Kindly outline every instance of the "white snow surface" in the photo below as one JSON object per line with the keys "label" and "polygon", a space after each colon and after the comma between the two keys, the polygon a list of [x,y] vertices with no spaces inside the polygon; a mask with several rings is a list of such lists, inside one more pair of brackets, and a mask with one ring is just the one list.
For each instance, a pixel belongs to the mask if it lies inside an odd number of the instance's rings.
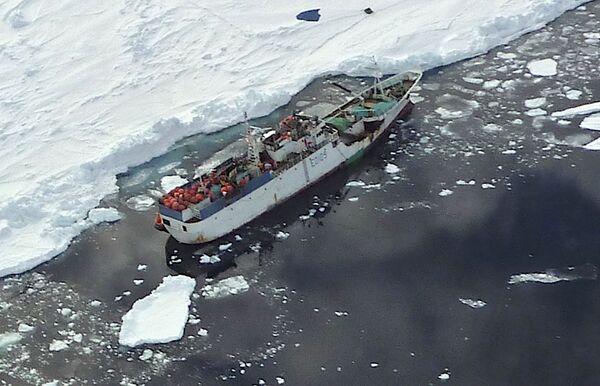
{"label": "white snow surface", "polygon": [[[0,48],[0,160],[0,221],[6,220],[13,232],[1,232],[0,276],[28,270],[65,250],[73,238],[91,224],[82,221],[103,197],[117,190],[115,175],[165,152],[175,141],[198,132],[213,132],[242,120],[244,110],[252,117],[264,115],[285,102],[318,75],[343,72],[352,75],[373,75],[373,55],[382,73],[393,73],[415,68],[427,69],[477,55],[546,24],[566,11],[586,2],[582,0],[488,0],[482,8],[480,0],[442,0],[436,1],[382,0],[370,5],[375,11],[371,16],[364,13],[365,3],[357,0],[332,1],[316,0],[243,2],[235,1],[150,1],[6,0],[0,4]],[[322,20],[314,24],[295,20],[296,13],[319,6]]]}
{"label": "white snow surface", "polygon": [[109,223],[117,221],[121,219],[121,215],[116,208],[95,208],[90,210],[88,214],[88,220],[93,224],[99,224],[105,222]]}
{"label": "white snow surface", "polygon": [[597,138],[597,139],[585,145],[584,146],[585,149],[592,150],[600,150],[600,138]]}
{"label": "white snow surface", "polygon": [[165,343],[180,339],[183,335],[185,325],[188,319],[190,297],[196,284],[195,279],[182,275],[165,277],[160,285],[147,296],[136,301],[131,308],[122,318],[122,324],[119,335],[119,344],[126,346],[133,347],[143,344]]}
{"label": "white snow surface", "polygon": [[532,61],[527,64],[527,67],[533,75],[542,76],[553,76],[557,74],[557,62],[549,57],[548,59],[536,60]]}

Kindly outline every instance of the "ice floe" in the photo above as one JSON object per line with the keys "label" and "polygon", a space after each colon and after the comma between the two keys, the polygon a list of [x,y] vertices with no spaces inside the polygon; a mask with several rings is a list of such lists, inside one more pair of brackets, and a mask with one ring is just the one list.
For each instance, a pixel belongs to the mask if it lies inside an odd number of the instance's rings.
{"label": "ice floe", "polygon": [[459,301],[464,304],[472,308],[476,309],[481,308],[487,305],[486,301],[480,300],[476,300],[468,298],[459,298]]}
{"label": "ice floe", "polygon": [[553,76],[557,74],[557,63],[554,59],[548,58],[549,59],[536,60],[532,61],[527,64],[527,67],[533,75],[542,76]]}
{"label": "ice floe", "polygon": [[69,346],[69,345],[66,341],[62,340],[58,340],[54,339],[49,345],[49,351],[53,352],[66,350]]}
{"label": "ice floe", "polygon": [[532,109],[525,112],[526,115],[533,117],[535,117],[547,115],[547,111],[544,110],[540,108],[534,108],[536,109]]}
{"label": "ice floe", "polygon": [[225,251],[229,249],[233,244],[231,243],[227,243],[225,244],[219,245],[218,249],[220,250],[218,251]]}
{"label": "ice floe", "polygon": [[591,114],[596,112],[600,112],[600,102],[593,102],[564,110],[555,112],[552,113],[552,116],[557,118],[572,117],[579,115]]}
{"label": "ice floe", "polygon": [[143,344],[165,343],[180,339],[183,335],[185,324],[188,319],[190,296],[196,284],[195,279],[180,274],[179,276],[168,276],[162,279],[162,283],[147,296],[136,301],[128,312],[123,316],[121,328],[119,334],[119,344],[126,346],[133,347]]}
{"label": "ice floe", "polygon": [[150,209],[155,203],[155,199],[147,195],[143,194],[129,198],[126,202],[127,206],[132,209],[138,211],[146,211]]}
{"label": "ice floe", "polygon": [[391,174],[395,174],[399,172],[400,170],[400,168],[396,165],[391,163],[387,163],[385,167],[385,172]]}
{"label": "ice floe", "polygon": [[203,254],[199,259],[199,263],[204,264],[214,264],[220,262],[221,260],[218,255],[209,255]]}
{"label": "ice floe", "polygon": [[284,240],[288,238],[290,234],[287,232],[282,231],[278,231],[275,236],[276,239],[279,240]]}
{"label": "ice floe", "polygon": [[249,290],[249,284],[242,275],[238,275],[218,281],[218,282],[205,285],[201,291],[202,296],[209,299],[225,297],[225,296],[234,295],[245,292]]}
{"label": "ice floe", "polygon": [[350,181],[344,186],[351,187],[364,187],[366,184],[362,181]]}
{"label": "ice floe", "polygon": [[439,192],[438,195],[443,197],[451,195],[454,193],[452,190],[448,189],[441,189],[443,190]]}
{"label": "ice floe", "polygon": [[581,266],[556,269],[548,269],[543,272],[525,273],[512,275],[507,282],[510,284],[515,284],[531,282],[535,282],[548,284],[563,281],[586,280],[595,280],[597,277],[597,268],[591,264],[585,264]]}
{"label": "ice floe", "polygon": [[600,138],[597,139],[583,146],[585,149],[592,150],[600,150]]}
{"label": "ice floe", "polygon": [[96,208],[89,211],[88,215],[88,219],[91,223],[95,224],[99,224],[104,222],[108,223],[115,222],[121,219],[121,215],[116,208]]}
{"label": "ice floe", "polygon": [[538,108],[546,104],[546,98],[544,97],[540,97],[538,98],[526,99],[524,103],[527,108],[531,109]]}
{"label": "ice floe", "polygon": [[481,184],[482,189],[495,189],[495,185],[488,183],[485,183]]}
{"label": "ice floe", "polygon": [[566,95],[567,99],[572,100],[576,100],[580,99],[581,95],[582,95],[582,91],[578,90],[571,90],[567,91],[565,95]]}
{"label": "ice floe", "polygon": [[20,333],[8,332],[9,333],[4,333],[0,334],[0,350],[5,349],[20,342],[21,341],[23,337]]}
{"label": "ice floe", "polygon": [[600,131],[600,113],[596,113],[584,118],[580,125],[581,128],[592,130]]}

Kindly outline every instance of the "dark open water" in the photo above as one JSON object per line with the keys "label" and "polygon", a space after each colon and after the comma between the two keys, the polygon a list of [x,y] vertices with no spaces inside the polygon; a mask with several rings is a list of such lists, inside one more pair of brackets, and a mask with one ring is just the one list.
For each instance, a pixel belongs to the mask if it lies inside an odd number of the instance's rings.
{"label": "dark open water", "polygon": [[[579,148],[599,135],[579,128],[580,117],[560,124],[545,117],[529,117],[523,100],[543,96],[547,113],[600,99],[600,43],[583,35],[600,30],[600,1],[566,14],[543,29],[477,58],[427,72],[411,120],[394,128],[392,137],[378,145],[359,162],[335,174],[237,232],[244,240],[235,242],[233,235],[205,247],[182,246],[152,229],[154,210],[136,211],[126,205],[127,199],[155,188],[161,176],[180,168],[189,172],[221,148],[229,155],[243,130],[237,126],[217,134],[188,138],[167,154],[120,176],[121,193],[105,200],[106,206],[116,206],[126,217],[116,224],[99,226],[82,234],[64,254],[32,272],[0,281],[0,324],[5,332],[15,332],[20,322],[36,326],[19,343],[0,353],[0,379],[5,384],[39,384],[56,379],[65,384],[141,385],[192,384],[276,384],[283,381],[288,385],[600,385],[600,286],[594,271],[600,264],[600,154]],[[182,273],[198,277],[197,293],[207,276],[219,278],[242,274],[251,284],[248,293],[212,300],[193,297],[192,312],[202,323],[188,326],[182,341],[129,350],[117,347],[120,318],[135,300],[149,293],[167,274]],[[295,107],[314,108],[315,100],[335,104],[341,98],[323,78],[307,88],[286,107],[257,123],[268,124]],[[507,284],[512,275],[562,269],[570,280],[551,284],[533,283]],[[553,57],[558,63],[558,76],[544,78],[526,77],[527,61]],[[225,242],[233,242],[232,250],[221,253],[223,262],[206,271],[192,253],[213,253]],[[70,340],[69,349],[50,353],[47,346],[54,339]],[[486,301],[486,307],[474,309],[460,302],[460,298]],[[566,86],[583,92],[580,101],[565,99]],[[369,189],[345,186],[352,179],[380,185]],[[307,221],[298,219],[312,208],[324,208]],[[145,348],[153,349],[154,356],[145,362],[138,358]],[[360,88],[359,79],[338,78],[349,87]],[[401,169],[393,175],[383,171],[389,162]],[[275,239],[279,229],[291,234],[284,240]],[[486,84],[469,83],[464,77],[482,79]],[[207,337],[197,336],[200,326],[210,331]],[[456,184],[458,180],[475,181],[473,186]],[[75,333],[83,334],[81,344],[72,340]],[[147,271],[137,271],[137,264],[148,264]],[[145,279],[141,285],[134,285],[133,279]],[[71,314],[57,312],[68,306]],[[173,265],[171,255],[182,260]]]}

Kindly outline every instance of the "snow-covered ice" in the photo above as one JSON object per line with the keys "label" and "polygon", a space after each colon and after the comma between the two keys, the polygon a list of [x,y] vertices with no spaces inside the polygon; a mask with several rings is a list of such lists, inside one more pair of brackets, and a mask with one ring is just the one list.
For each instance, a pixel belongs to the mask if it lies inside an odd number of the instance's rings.
{"label": "snow-covered ice", "polygon": [[443,197],[451,195],[454,193],[452,190],[448,189],[442,189],[438,194],[438,195]]}
{"label": "snow-covered ice", "polygon": [[99,224],[105,222],[109,223],[117,221],[121,219],[121,215],[116,208],[96,208],[89,211],[88,216],[88,220],[93,224]]}
{"label": "snow-covered ice", "polygon": [[400,168],[396,165],[391,163],[387,163],[385,167],[385,172],[391,174],[395,174],[399,172],[400,170]]}
{"label": "snow-covered ice", "polygon": [[480,300],[476,300],[468,298],[459,298],[459,301],[464,304],[472,308],[476,309],[481,308],[487,305],[486,301]]}
{"label": "snow-covered ice", "polygon": [[0,334],[0,350],[5,349],[21,341],[23,337],[20,333],[8,332],[9,333],[4,333]]}
{"label": "snow-covered ice", "polygon": [[581,95],[582,95],[582,91],[578,90],[571,90],[567,91],[565,95],[566,95],[567,99],[572,100],[576,100],[580,99]]}
{"label": "snow-covered ice", "polygon": [[290,234],[287,232],[282,231],[278,231],[275,236],[276,239],[279,240],[284,240],[288,238]]}
{"label": "snow-covered ice", "polygon": [[546,98],[544,97],[537,97],[539,98],[526,99],[524,103],[527,108],[531,109],[538,108],[546,104]]}
{"label": "snow-covered ice", "polygon": [[70,346],[69,345],[66,341],[62,340],[58,340],[54,339],[49,345],[49,351],[55,352],[57,351],[61,351],[66,349]]}
{"label": "snow-covered ice", "polygon": [[510,284],[515,284],[531,282],[535,282],[549,284],[562,281],[585,280],[595,280],[597,277],[597,267],[591,264],[585,264],[581,266],[556,269],[548,269],[543,272],[525,273],[512,275],[507,282]]}
{"label": "snow-covered ice", "polygon": [[126,346],[133,347],[143,344],[165,343],[180,339],[183,335],[185,325],[188,319],[190,297],[196,284],[195,279],[182,275],[177,276],[168,276],[163,279],[162,283],[147,296],[136,301],[131,308],[123,317],[119,337],[119,344]]}
{"label": "snow-covered ice", "polygon": [[533,75],[542,76],[553,76],[557,74],[557,63],[554,59],[548,58],[549,59],[536,60],[532,61],[527,64],[527,67]]}
{"label": "snow-covered ice", "polygon": [[600,113],[596,113],[584,118],[580,125],[581,128],[600,131]]}
{"label": "snow-covered ice", "polygon": [[138,211],[146,211],[152,207],[155,203],[155,199],[145,194],[140,195],[129,198],[126,202],[127,206],[132,209]]}
{"label": "snow-covered ice", "polygon": [[547,114],[548,113],[544,110],[540,108],[535,108],[525,112],[525,114],[532,117],[543,116]]}
{"label": "snow-covered ice", "polygon": [[214,298],[218,298],[241,293],[248,291],[249,285],[243,276],[239,275],[218,281],[218,282],[205,285],[202,289],[201,293],[203,297],[211,299]]}
{"label": "snow-covered ice", "polygon": [[199,261],[200,264],[212,264],[220,262],[222,260],[217,256],[219,255],[210,255],[202,254],[204,255],[200,256]]}
{"label": "snow-covered ice", "polygon": [[25,323],[20,323],[18,326],[18,332],[22,333],[26,333],[32,331],[34,328],[34,326],[29,325]]}
{"label": "snow-covered ice", "polygon": [[[0,216],[14,232],[1,232],[0,276],[26,271],[62,252],[90,223],[82,221],[103,197],[117,190],[116,175],[167,151],[177,140],[200,131],[212,132],[241,121],[243,110],[251,117],[264,116],[287,101],[315,77],[327,73],[347,73],[351,75],[371,75],[374,55],[382,72],[393,73],[415,68],[427,69],[477,55],[546,24],[586,0],[488,0],[484,6],[460,0],[442,0],[424,3],[406,0],[383,0],[372,6],[375,11],[371,16],[364,13],[365,2],[357,0],[318,2],[304,0],[289,2],[270,0],[257,3],[232,1],[191,3],[187,1],[120,3],[108,6],[103,2],[67,0],[58,2],[9,0],[1,4],[0,45],[3,54],[0,58],[0,159],[4,160],[0,172]],[[294,19],[299,10],[320,6],[321,21],[309,24]],[[164,190],[184,181],[178,175],[161,182]],[[409,15],[399,24],[398,15]]]}
{"label": "snow-covered ice", "polygon": [[564,110],[551,113],[553,117],[561,118],[568,117],[573,117],[577,115],[582,115],[591,114],[596,112],[600,112],[600,102],[593,102],[595,103],[590,103],[571,108]]}
{"label": "snow-covered ice", "polygon": [[597,139],[583,146],[585,149],[592,150],[600,150],[600,138]]}
{"label": "snow-covered ice", "polygon": [[233,244],[231,243],[225,243],[227,244],[222,244],[218,246],[219,251],[225,251],[230,248]]}
{"label": "snow-covered ice", "polygon": [[179,186],[186,184],[188,181],[187,179],[183,178],[178,175],[168,175],[170,176],[165,176],[161,178],[160,185],[162,189],[164,192],[168,192],[173,189]]}

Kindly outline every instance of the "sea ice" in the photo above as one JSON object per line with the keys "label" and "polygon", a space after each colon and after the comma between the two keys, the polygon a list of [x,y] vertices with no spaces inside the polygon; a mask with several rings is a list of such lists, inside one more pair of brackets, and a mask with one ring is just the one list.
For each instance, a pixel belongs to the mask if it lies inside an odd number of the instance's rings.
{"label": "sea ice", "polygon": [[525,112],[526,115],[533,117],[543,116],[547,114],[548,113],[544,110],[539,108],[534,108],[536,109],[532,109]]}
{"label": "sea ice", "polygon": [[[92,224],[80,221],[107,195],[118,191],[116,175],[167,151],[176,141],[199,132],[213,132],[243,120],[240,111],[248,111],[250,118],[265,115],[285,103],[315,77],[325,73],[346,73],[352,75],[372,75],[373,56],[377,58],[381,72],[394,73],[417,67],[425,70],[474,56],[542,26],[585,0],[541,1],[535,0],[488,0],[483,7],[467,7],[456,13],[457,0],[422,1],[382,0],[375,15],[364,15],[364,1],[352,0],[319,3],[322,16],[320,23],[300,23],[294,19],[299,10],[315,5],[307,1],[287,2],[272,0],[257,3],[228,0],[204,3],[202,7],[190,7],[188,1],[142,2],[136,7],[124,2],[108,7],[98,2],[28,0],[5,4],[2,13],[5,17],[0,36],[0,79],[5,80],[0,88],[1,168],[0,216],[15,232],[1,231],[0,276],[26,271],[64,251],[75,237]],[[174,175],[172,184],[162,186],[167,189],[186,181]],[[398,24],[398,15],[411,15]],[[364,38],[377,35],[378,39]]]}
{"label": "sea ice", "polygon": [[445,373],[441,373],[438,377],[440,380],[445,381],[450,379],[450,373],[448,372],[443,372]]}
{"label": "sea ice", "polygon": [[400,169],[397,165],[391,163],[387,163],[385,167],[385,172],[391,174],[399,173]]}
{"label": "sea ice", "polygon": [[219,251],[225,251],[230,248],[233,244],[231,243],[227,243],[225,244],[219,245]]}
{"label": "sea ice", "polygon": [[147,296],[136,301],[131,308],[123,317],[119,337],[119,344],[126,346],[133,347],[143,344],[165,343],[180,339],[183,335],[184,329],[188,316],[190,302],[190,296],[196,284],[195,279],[182,275],[177,276],[168,276],[163,279],[162,283]]}
{"label": "sea ice", "polygon": [[139,359],[143,361],[146,361],[152,358],[154,353],[151,349],[144,349],[142,355],[139,356]]}
{"label": "sea ice", "polygon": [[452,190],[448,189],[441,189],[443,190],[439,192],[438,195],[443,197],[451,195],[454,193]]}
{"label": "sea ice", "polygon": [[287,232],[282,231],[278,231],[275,237],[278,240],[284,240],[288,238],[290,234]]}
{"label": "sea ice", "polygon": [[553,76],[557,74],[557,63],[554,59],[548,58],[549,59],[536,60],[532,61],[527,64],[527,67],[533,75],[542,76]]}
{"label": "sea ice", "polygon": [[204,255],[200,256],[199,261],[200,264],[212,264],[220,262],[221,260],[218,255],[210,255],[202,254]]}
{"label": "sea ice", "polygon": [[583,146],[585,149],[592,150],[600,150],[600,138],[597,139]]}
{"label": "sea ice", "polygon": [[69,345],[66,341],[54,339],[49,345],[49,351],[55,352],[57,351],[61,351],[66,349],[70,346]]}
{"label": "sea ice", "polygon": [[581,128],[592,130],[600,130],[600,113],[595,113],[583,119],[583,120],[580,125]]}
{"label": "sea ice", "polygon": [[546,104],[546,98],[544,97],[540,97],[538,98],[528,99],[524,102],[526,107],[530,109],[538,108]]}
{"label": "sea ice", "polygon": [[345,185],[348,187],[361,187],[365,186],[365,183],[362,181],[350,181]]}
{"label": "sea ice", "polygon": [[597,277],[597,267],[591,264],[585,264],[580,266],[555,269],[548,269],[543,272],[526,273],[513,275],[509,278],[508,283],[513,284],[532,282],[544,283],[548,284],[563,281],[584,280],[595,280]]}
{"label": "sea ice", "polygon": [[493,80],[489,80],[484,82],[482,86],[483,89],[491,89],[495,88],[499,86],[501,82],[500,80],[495,79]]}
{"label": "sea ice", "polygon": [[481,308],[487,305],[487,303],[481,300],[475,300],[467,298],[459,298],[459,301],[464,304],[472,308],[478,309],[476,308]]}
{"label": "sea ice", "polygon": [[105,222],[109,223],[115,222],[121,219],[121,215],[116,208],[96,208],[89,211],[88,215],[88,219],[91,223],[95,224],[99,224]]}
{"label": "sea ice", "polygon": [[482,183],[484,184],[481,184],[482,189],[495,189],[495,185],[487,183]]}
{"label": "sea ice", "polygon": [[552,116],[557,118],[572,117],[578,115],[582,115],[591,114],[596,112],[600,112],[600,102],[591,103],[582,105],[564,110],[552,113]]}
{"label": "sea ice", "polygon": [[168,175],[170,176],[165,176],[161,178],[160,185],[161,187],[164,192],[168,192],[177,187],[185,184],[188,183],[188,180],[178,175]]}
{"label": "sea ice", "polygon": [[22,333],[26,333],[31,331],[35,328],[34,327],[25,323],[20,323],[18,326],[18,332]]}
{"label": "sea ice", "polygon": [[147,195],[143,194],[129,198],[126,202],[127,206],[132,209],[138,211],[146,211],[152,207],[155,203],[155,199]]}
{"label": "sea ice", "polygon": [[576,90],[571,90],[567,91],[565,95],[566,95],[567,99],[572,100],[576,100],[580,99],[581,95],[582,95],[582,91]]}
{"label": "sea ice", "polygon": [[145,271],[147,269],[147,265],[143,264],[138,264],[137,269],[139,271]]}
{"label": "sea ice", "polygon": [[203,287],[201,293],[203,297],[211,299],[216,298],[224,297],[230,295],[234,295],[248,291],[249,285],[243,276],[240,275],[221,280],[215,283],[208,284]]}
{"label": "sea ice", "polygon": [[5,349],[21,341],[22,337],[22,335],[18,333],[14,333],[10,332],[11,333],[4,333],[0,334],[0,349]]}

